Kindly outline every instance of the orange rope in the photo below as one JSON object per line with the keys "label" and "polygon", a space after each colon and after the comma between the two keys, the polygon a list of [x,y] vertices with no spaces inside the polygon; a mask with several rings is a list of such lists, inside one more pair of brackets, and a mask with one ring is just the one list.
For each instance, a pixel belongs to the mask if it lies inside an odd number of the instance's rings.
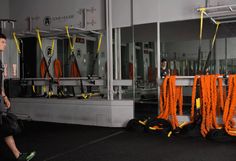
{"label": "orange rope", "polygon": [[74,62],[71,64],[71,68],[70,73],[71,77],[80,77],[81,76],[80,71],[76,64],[76,62]]}
{"label": "orange rope", "polygon": [[[201,101],[200,103],[202,120],[201,125],[201,133],[204,138],[211,129],[218,129],[223,127],[217,121],[217,113],[219,114],[221,109],[223,112],[223,120],[227,133],[233,136],[236,136],[236,128],[234,128],[235,123],[233,119],[236,109],[236,75],[230,75],[228,79],[228,94],[225,100],[224,97],[226,94],[223,87],[223,78],[219,78],[220,75],[203,75],[201,76],[195,76],[194,78],[192,92],[191,120],[191,122],[194,121],[194,117],[196,90],[198,84],[197,81],[200,80],[200,95]],[[182,88],[176,86],[175,84],[176,80],[176,76],[166,76],[161,87],[160,104],[160,115],[156,118],[168,119],[171,123],[174,130],[178,126],[177,113],[177,107],[178,105],[180,115],[182,112]]]}
{"label": "orange rope", "polygon": [[217,113],[218,117],[220,114],[220,110],[224,111],[223,110],[224,106],[224,102],[223,87],[223,79],[222,78],[218,78],[218,96],[219,94],[218,98]]}
{"label": "orange rope", "polygon": [[[175,84],[176,80],[176,77],[174,76],[166,76],[161,87],[160,102],[160,114],[156,117],[159,118],[165,119],[170,121],[174,130],[177,126],[178,128],[178,122],[176,112],[177,114],[177,100],[181,100],[180,99],[180,96],[178,96],[179,98],[177,99],[177,88]],[[178,94],[180,95],[180,93]]]}
{"label": "orange rope", "polygon": [[178,106],[179,114],[179,115],[183,115],[183,98],[182,87],[181,86],[177,86],[176,89],[176,101]]}
{"label": "orange rope", "polygon": [[229,83],[229,91],[227,99],[228,99],[232,100],[230,101],[230,105],[228,104],[225,105],[224,109],[224,113],[225,129],[228,134],[232,136],[236,136],[236,128],[234,128],[234,123],[235,125],[233,118],[235,112],[236,98],[236,75],[231,75],[230,78],[231,81]]}
{"label": "orange rope", "polygon": [[59,59],[55,59],[54,64],[54,74],[57,79],[58,79],[63,76],[62,75],[61,63]]}
{"label": "orange rope", "polygon": [[48,73],[46,71],[47,66],[46,68],[47,65],[45,64],[47,63],[45,59],[46,58],[42,58],[40,64],[40,74],[41,78],[44,78],[45,76],[48,77]]}
{"label": "orange rope", "polygon": [[223,121],[225,125],[226,124],[229,110],[230,104],[232,97],[233,83],[233,76],[231,75],[229,75],[228,82],[228,93],[224,107],[223,117]]}
{"label": "orange rope", "polygon": [[[206,124],[207,120],[206,115],[206,111],[207,97],[207,93],[206,91],[207,89],[205,81],[205,76],[201,76],[200,78],[201,84],[201,90],[202,96],[201,94],[202,98],[201,100],[202,102],[201,109],[202,113],[202,117],[201,128],[201,134],[205,137],[207,133]],[[205,90],[202,90],[203,89]]]}
{"label": "orange rope", "polygon": [[192,94],[191,109],[191,118],[190,116],[192,122],[194,119],[194,111],[195,101],[196,97],[195,99],[196,95],[196,91],[198,78],[200,76],[196,75],[195,74],[194,78],[192,90]]}

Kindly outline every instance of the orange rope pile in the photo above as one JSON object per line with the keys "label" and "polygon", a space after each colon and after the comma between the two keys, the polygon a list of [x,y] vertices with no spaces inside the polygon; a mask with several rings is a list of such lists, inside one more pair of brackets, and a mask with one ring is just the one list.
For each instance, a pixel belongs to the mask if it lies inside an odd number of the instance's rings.
{"label": "orange rope pile", "polygon": [[223,120],[225,127],[226,132],[230,135],[232,136],[236,136],[236,128],[234,128],[235,122],[233,119],[234,113],[235,115],[236,98],[236,75],[230,75],[228,81],[228,93],[224,107]]}
{"label": "orange rope pile", "polygon": [[220,128],[220,124],[219,126],[216,119],[217,99],[218,95],[217,94],[217,88],[216,84],[217,80],[217,75],[205,75],[207,76],[202,76],[200,77],[201,85],[201,107],[202,117],[201,130],[201,134],[205,137],[208,132],[212,129],[216,129]]}
{"label": "orange rope pile", "polygon": [[[200,88],[200,92],[198,97],[200,97],[200,113],[202,118],[201,125],[201,134],[205,137],[210,130],[215,129],[222,129],[223,125],[217,122],[217,117],[221,116],[221,113],[223,113],[223,123],[225,130],[228,134],[232,136],[236,136],[236,131],[234,117],[236,110],[236,75],[229,75],[228,82],[228,92],[226,95],[226,89],[223,85],[223,78],[218,75],[204,75],[200,76],[195,76],[194,78],[192,92],[191,120],[191,122],[195,121],[194,119],[195,105],[196,92],[198,87]],[[177,114],[177,105],[179,109],[179,114],[183,114],[182,108],[183,104],[182,87],[176,87],[176,76],[166,76],[161,87],[160,98],[160,114],[156,117],[170,121],[174,130],[179,126],[176,114]]]}
{"label": "orange rope pile", "polygon": [[177,126],[178,128],[178,122],[176,112],[177,114],[177,103],[178,101],[179,110],[182,115],[182,107],[183,103],[182,92],[182,88],[180,87],[176,87],[175,80],[176,82],[176,77],[174,76],[166,76],[161,87],[160,100],[160,115],[156,118],[160,118],[168,120],[169,118],[173,128],[174,130]]}

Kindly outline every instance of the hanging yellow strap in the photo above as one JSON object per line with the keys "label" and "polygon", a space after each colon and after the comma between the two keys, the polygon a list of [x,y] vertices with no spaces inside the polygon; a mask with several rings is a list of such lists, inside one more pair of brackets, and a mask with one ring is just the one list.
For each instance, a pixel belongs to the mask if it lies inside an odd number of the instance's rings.
{"label": "hanging yellow strap", "polygon": [[215,42],[218,31],[218,27],[219,29],[220,22],[217,21],[216,24],[216,28],[214,36],[212,42],[212,46],[211,46],[213,49]]}
{"label": "hanging yellow strap", "polygon": [[200,34],[199,37],[201,41],[202,39],[202,35],[203,27],[203,23],[204,13],[206,10],[206,8],[202,8],[198,9],[200,10]]}
{"label": "hanging yellow strap", "polygon": [[19,41],[16,36],[16,34],[17,33],[13,32],[13,36],[16,46],[18,54],[21,54],[20,45],[19,46]]}
{"label": "hanging yellow strap", "polygon": [[[41,51],[42,49],[42,40],[40,34],[40,30],[38,29],[36,29],[37,37],[39,44]],[[53,55],[54,50],[55,46],[55,41],[53,38],[52,43],[52,45],[50,55]]]}
{"label": "hanging yellow strap", "polygon": [[54,52],[55,42],[54,38],[52,41],[52,45],[51,49],[50,56],[52,56]]}
{"label": "hanging yellow strap", "polygon": [[39,29],[36,29],[37,36],[40,48],[42,51],[42,42]]}
{"label": "hanging yellow strap", "polygon": [[71,37],[69,33],[69,28],[67,24],[65,27],[67,36],[69,40],[69,43],[71,51],[75,50],[74,49],[74,45],[76,38],[77,37],[73,37],[72,41],[71,38]]}
{"label": "hanging yellow strap", "polygon": [[98,54],[100,52],[101,44],[103,35],[102,32],[99,36],[98,46],[97,51]]}

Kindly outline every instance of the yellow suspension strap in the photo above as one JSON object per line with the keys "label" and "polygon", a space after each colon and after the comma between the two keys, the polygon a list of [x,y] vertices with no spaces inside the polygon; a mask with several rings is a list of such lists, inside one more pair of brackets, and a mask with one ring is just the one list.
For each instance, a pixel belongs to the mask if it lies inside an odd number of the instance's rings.
{"label": "yellow suspension strap", "polygon": [[[42,48],[42,42],[39,29],[36,29],[37,37],[40,49],[42,50],[40,51],[44,50]],[[43,85],[42,89],[43,91],[43,93],[47,93],[46,86],[47,85]]]}
{"label": "yellow suspension strap", "polygon": [[[36,29],[37,37],[39,45],[41,50],[43,50],[42,45],[42,41],[40,33],[40,30],[38,29]],[[53,55],[55,46],[55,41],[53,38],[52,43],[51,47],[52,45],[51,49],[52,49],[50,53],[50,55]]]}
{"label": "yellow suspension strap", "polygon": [[[71,49],[71,55],[72,55],[77,68],[79,71],[79,66],[77,60],[77,59],[74,53],[74,45],[76,41],[76,36],[73,36],[72,40],[69,32],[69,28],[67,24],[65,27],[67,37],[69,41],[70,51]],[[81,79],[81,96],[84,100],[85,99],[89,98],[89,95],[85,94],[84,91],[83,85],[83,81]],[[73,89],[73,95],[75,95],[74,90],[74,86]]]}
{"label": "yellow suspension strap", "polygon": [[55,45],[55,41],[56,40],[52,39],[52,43],[51,47],[52,45],[50,53],[50,57],[53,56],[54,52]]}
{"label": "yellow suspension strap", "polygon": [[100,52],[102,40],[103,35],[104,34],[100,33],[99,38],[97,52],[97,54]]}
{"label": "yellow suspension strap", "polygon": [[39,45],[41,50],[43,50],[42,47],[42,39],[41,38],[39,29],[36,29],[37,37]]}
{"label": "yellow suspension strap", "polygon": [[18,54],[21,54],[20,46],[18,38],[16,37],[16,33],[14,31],[13,34],[14,42],[15,42]]}
{"label": "yellow suspension strap", "polygon": [[206,8],[201,8],[199,9],[200,13],[200,33],[199,37],[200,41],[202,40],[203,26],[203,22],[204,14],[206,10]]}
{"label": "yellow suspension strap", "polygon": [[[42,39],[41,40],[40,30],[38,29],[36,29],[37,37],[39,45],[40,48],[42,53],[43,59],[44,59],[46,64],[45,63],[46,67],[46,72],[50,78],[51,79],[50,81],[53,81],[53,77],[51,75],[49,71],[49,66],[46,62],[46,59],[43,52]],[[50,56],[51,58],[54,52],[55,42],[54,38],[52,41],[52,45],[50,53],[49,57]],[[53,94],[53,91],[51,85],[51,84],[49,81],[49,90],[48,95],[49,99]],[[45,92],[46,94],[46,85],[44,85],[42,89],[44,94]],[[46,74],[45,75],[46,77]]]}
{"label": "yellow suspension strap", "polygon": [[201,57],[201,44],[202,40],[203,28],[203,22],[204,14],[206,10],[206,8],[201,8],[199,9],[200,13],[200,28],[199,37],[199,41],[198,56],[198,60],[197,71],[198,73],[201,69],[200,68],[201,59],[200,61]]}
{"label": "yellow suspension strap", "polygon": [[74,51],[74,46],[76,39],[76,37],[73,37],[72,40],[69,32],[69,26],[67,25],[66,24],[65,28],[68,40],[69,40],[69,44],[71,52],[73,53]]}
{"label": "yellow suspension strap", "polygon": [[92,65],[92,70],[90,71],[90,75],[93,75],[94,73],[95,64],[98,58],[98,56],[100,52],[102,40],[103,34],[101,33],[100,32],[98,40],[98,44],[95,58],[94,58],[91,67]]}
{"label": "yellow suspension strap", "polygon": [[215,44],[215,42],[218,31],[220,23],[220,22],[217,21],[216,24],[216,28],[214,36],[212,41],[212,45],[211,47],[213,50],[213,48]]}
{"label": "yellow suspension strap", "polygon": [[214,47],[217,35],[220,23],[221,22],[216,21],[216,26],[215,33],[212,40],[211,48],[208,54],[206,61],[204,65],[204,69],[203,67],[204,71],[202,71],[207,73],[207,68],[209,67],[210,61],[209,63],[210,60],[212,51]]}

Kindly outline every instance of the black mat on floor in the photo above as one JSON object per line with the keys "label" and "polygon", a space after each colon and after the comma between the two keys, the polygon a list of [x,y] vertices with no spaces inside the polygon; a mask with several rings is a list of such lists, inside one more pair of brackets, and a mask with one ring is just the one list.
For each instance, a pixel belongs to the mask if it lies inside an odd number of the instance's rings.
{"label": "black mat on floor", "polygon": [[[23,132],[19,135],[15,137],[15,139],[20,150],[24,151],[37,150],[37,157],[33,160],[42,161],[53,156],[57,154],[63,153],[78,146],[86,144],[90,142],[105,137],[103,136],[108,136],[122,129],[118,128],[109,128],[103,127],[85,126],[66,124],[49,123],[39,122],[24,122],[24,127]],[[14,160],[14,158],[10,151],[7,148],[3,141],[1,139],[0,148],[0,161],[10,161]]]}
{"label": "black mat on floor", "polygon": [[[216,142],[204,139],[200,137],[174,137],[170,138],[143,133],[128,132],[121,128],[110,128],[87,126],[71,125],[48,123],[31,122],[25,124],[25,130],[23,134],[16,137],[16,139],[20,149],[28,150],[35,149],[38,154],[34,161],[236,161],[236,142],[234,141],[225,143],[223,142]],[[13,159],[10,152],[6,148],[3,143],[1,143],[0,152],[0,160],[8,161]]]}

